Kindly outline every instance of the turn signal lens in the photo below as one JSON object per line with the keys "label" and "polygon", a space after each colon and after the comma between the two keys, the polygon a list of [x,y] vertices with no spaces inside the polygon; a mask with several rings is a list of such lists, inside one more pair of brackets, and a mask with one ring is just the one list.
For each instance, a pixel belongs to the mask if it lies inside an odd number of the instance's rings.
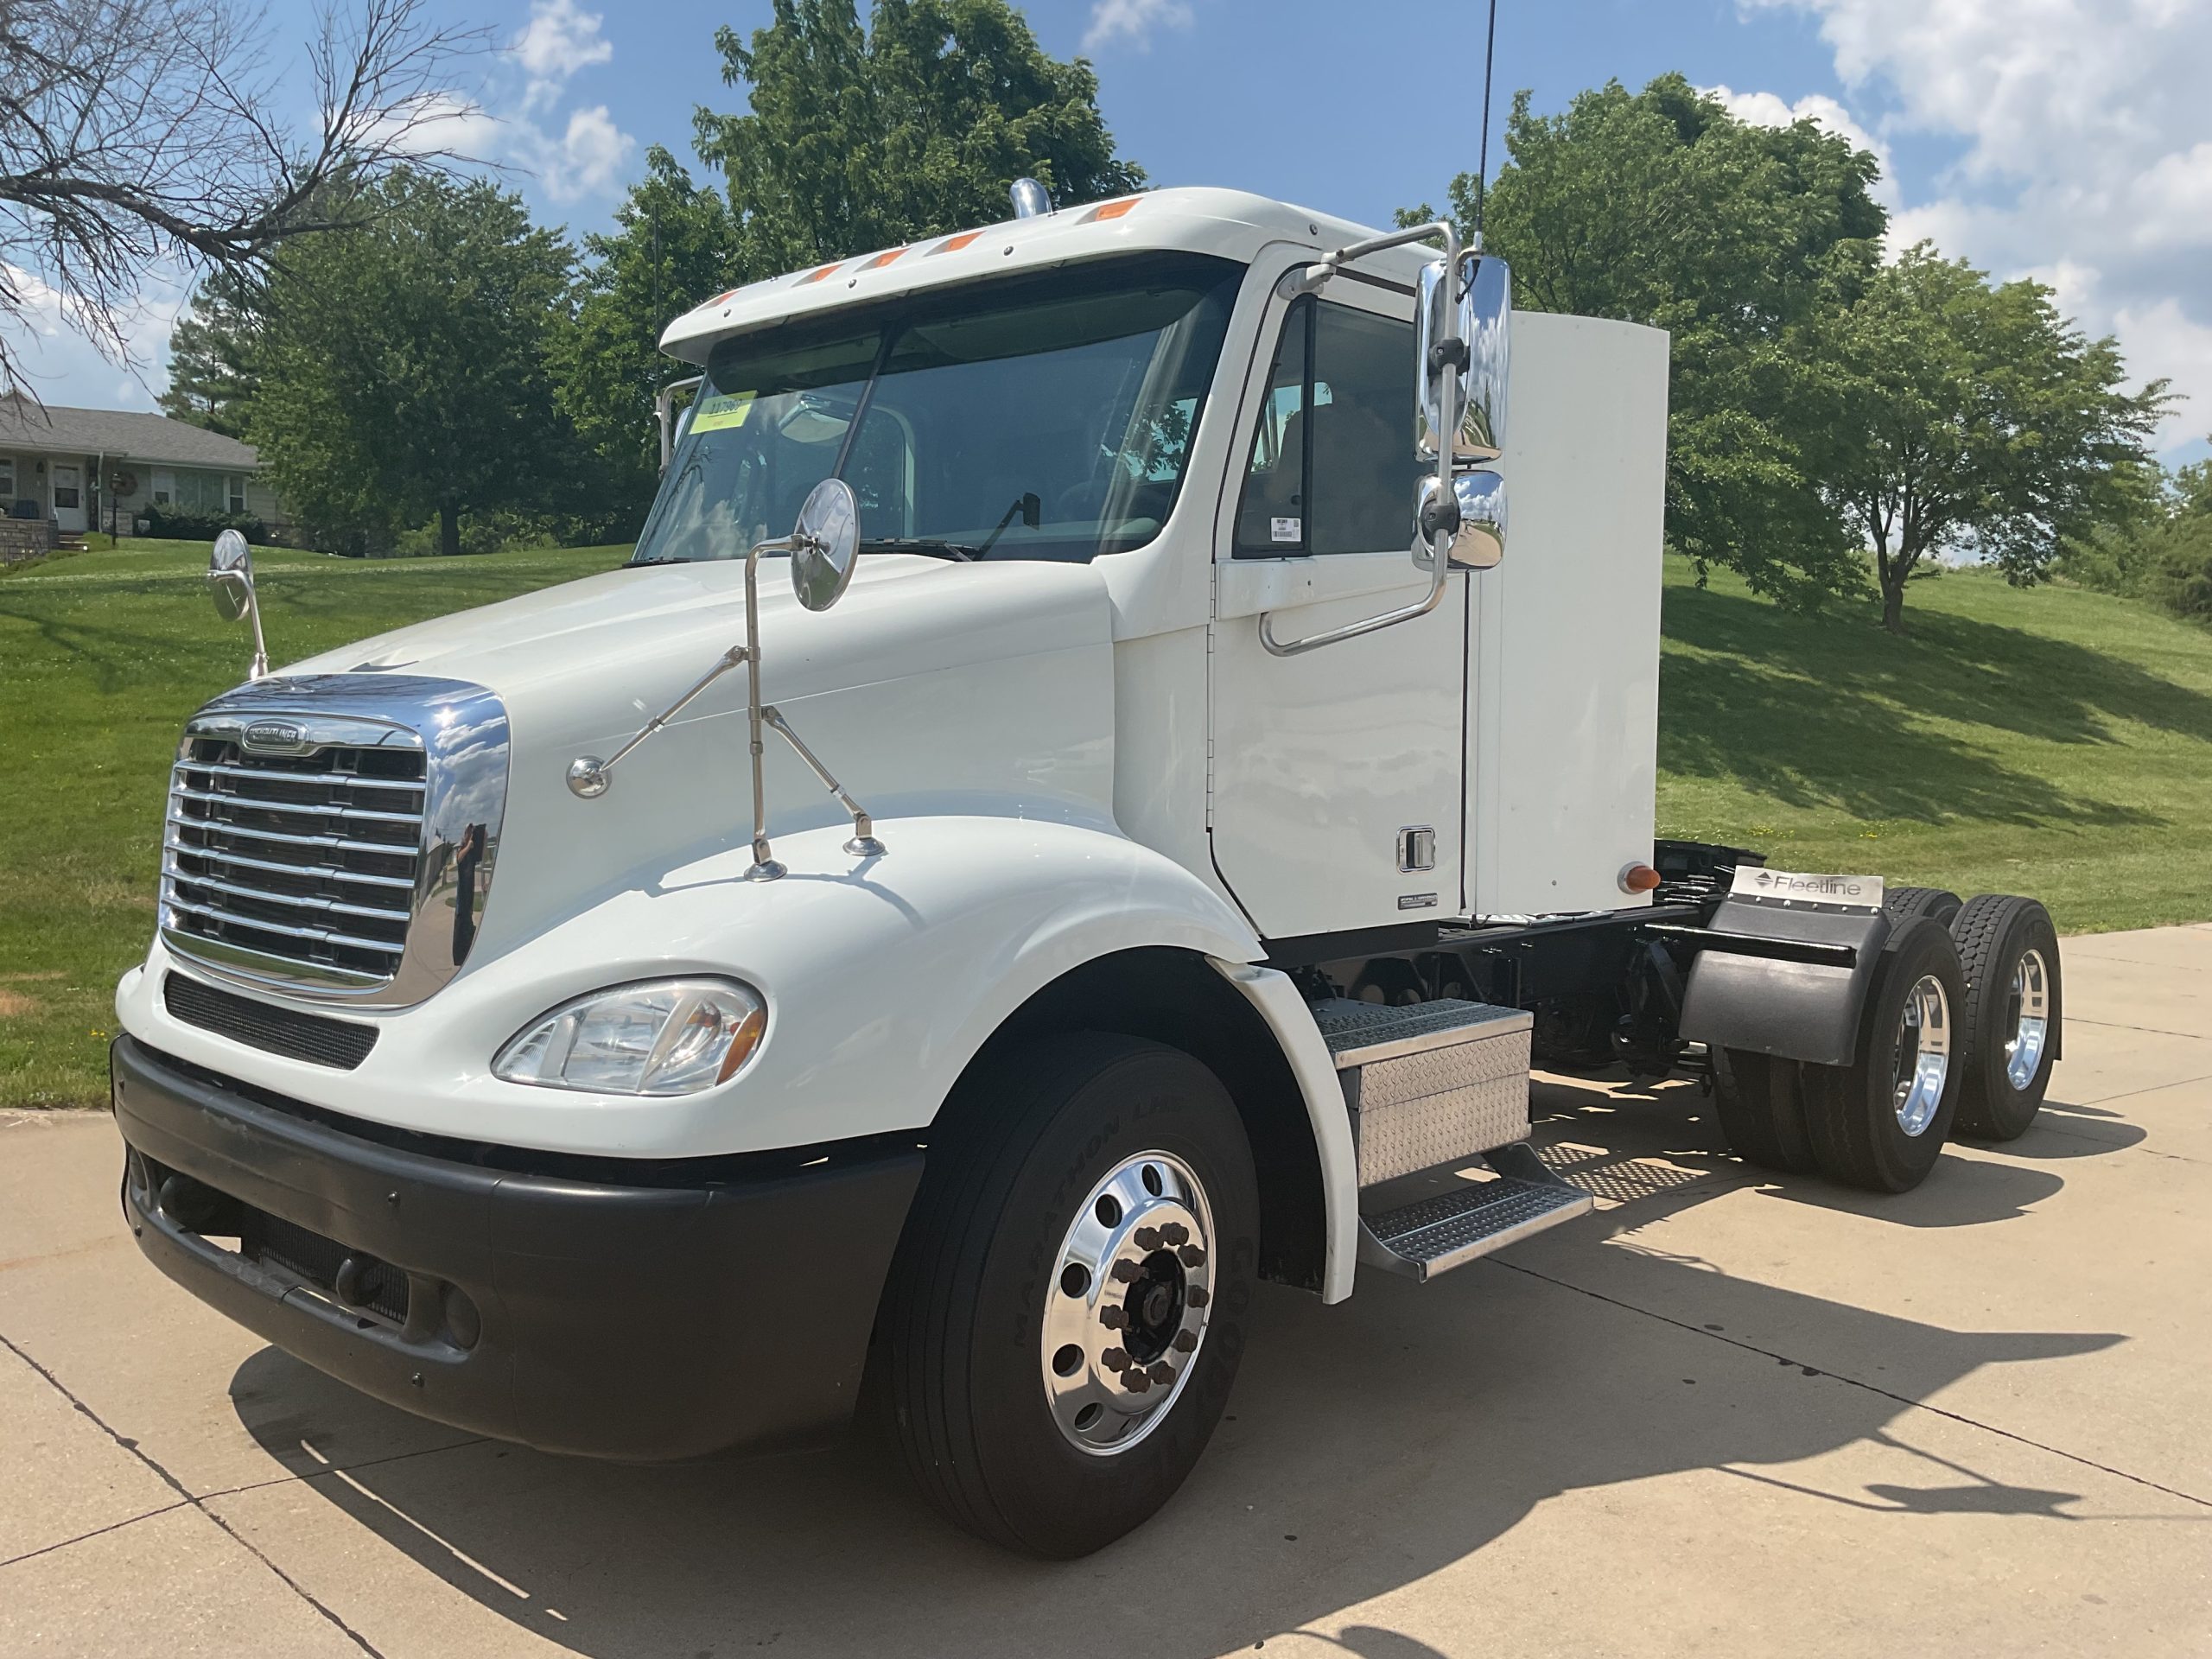
{"label": "turn signal lens", "polygon": [[1657,871],[1648,864],[1632,863],[1624,868],[1618,877],[1618,885],[1624,893],[1634,894],[1651,892],[1661,884],[1662,878]]}
{"label": "turn signal lens", "polygon": [[766,1005],[753,988],[726,979],[685,979],[632,984],[593,994],[563,1005],[518,1034],[504,1046],[493,1062],[493,1073],[506,1081],[576,1090],[657,1096],[688,1095],[729,1080],[757,1051],[766,1030]]}

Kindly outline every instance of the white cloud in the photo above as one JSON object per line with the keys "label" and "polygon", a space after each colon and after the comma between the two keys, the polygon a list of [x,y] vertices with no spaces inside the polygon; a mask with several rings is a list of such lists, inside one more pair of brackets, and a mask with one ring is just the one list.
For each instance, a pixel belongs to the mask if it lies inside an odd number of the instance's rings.
{"label": "white cloud", "polygon": [[2005,277],[2031,274],[2058,282],[2062,302],[2090,331],[2117,334],[2132,371],[2144,379],[2167,376],[2189,399],[2159,434],[2163,447],[2187,444],[2212,427],[2212,290],[2205,256],[2212,243],[2212,142],[2208,142],[2203,71],[2212,58],[2212,7],[2199,0],[1738,0],[1744,10],[1789,10],[1815,16],[1855,108],[1884,108],[1878,129],[1895,144],[1911,133],[1955,142],[1957,158],[1931,176],[1903,179],[1892,245],[1923,237]]}
{"label": "white cloud", "polygon": [[571,111],[563,136],[557,144],[548,143],[537,171],[542,184],[553,199],[565,202],[600,193],[615,183],[636,146],[636,140],[616,127],[605,104]]}
{"label": "white cloud", "polygon": [[1090,25],[1082,41],[1081,49],[1088,53],[1124,40],[1140,50],[1148,50],[1154,31],[1160,27],[1188,28],[1193,20],[1190,7],[1181,0],[1095,0]]}
{"label": "white cloud", "polygon": [[526,109],[542,106],[556,97],[569,79],[583,68],[612,60],[613,44],[601,35],[602,14],[581,11],[573,0],[532,0],[531,20],[513,41],[511,50],[530,79],[524,99]]}
{"label": "white cloud", "polygon": [[1899,207],[1891,150],[1885,142],[1859,123],[1837,100],[1821,94],[1808,94],[1790,104],[1770,91],[1736,92],[1724,84],[1703,89],[1741,120],[1760,126],[1786,127],[1808,118],[1825,130],[1846,138],[1854,148],[1872,152],[1882,171],[1872,194],[1894,213]]}
{"label": "white cloud", "polygon": [[188,300],[181,279],[174,273],[156,273],[143,293],[119,311],[115,320],[130,360],[121,365],[80,327],[70,302],[35,272],[10,263],[0,263],[0,278],[20,302],[15,315],[1,322],[18,371],[28,387],[46,402],[137,410],[152,410],[159,389],[166,384],[169,335]]}

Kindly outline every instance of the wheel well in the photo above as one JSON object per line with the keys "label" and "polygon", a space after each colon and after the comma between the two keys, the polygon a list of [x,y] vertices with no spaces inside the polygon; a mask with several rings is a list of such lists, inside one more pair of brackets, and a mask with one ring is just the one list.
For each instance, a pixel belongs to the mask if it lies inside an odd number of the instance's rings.
{"label": "wheel well", "polygon": [[1262,1278],[1318,1291],[1322,1282],[1326,1239],[1321,1168],[1302,1091],[1274,1035],[1257,1010],[1196,952],[1149,946],[1118,952],[1086,963],[1039,990],[999,1027],[969,1065],[970,1071],[1007,1045],[1065,1031],[1105,1031],[1147,1039],[1182,1050],[1207,1066],[1227,1089],[1243,1119],[1254,1160],[1262,1209],[1259,1271]]}

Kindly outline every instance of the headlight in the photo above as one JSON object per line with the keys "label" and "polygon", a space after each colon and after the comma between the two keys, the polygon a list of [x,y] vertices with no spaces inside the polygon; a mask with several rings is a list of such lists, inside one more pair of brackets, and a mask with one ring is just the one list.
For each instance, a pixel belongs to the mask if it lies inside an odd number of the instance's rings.
{"label": "headlight", "polygon": [[765,1005],[756,991],[732,981],[701,978],[641,982],[597,992],[566,1003],[517,1034],[500,1050],[492,1066],[496,1076],[511,1082],[587,1091],[645,1096],[677,1096],[694,1093],[729,1079],[758,1048],[767,1024]]}

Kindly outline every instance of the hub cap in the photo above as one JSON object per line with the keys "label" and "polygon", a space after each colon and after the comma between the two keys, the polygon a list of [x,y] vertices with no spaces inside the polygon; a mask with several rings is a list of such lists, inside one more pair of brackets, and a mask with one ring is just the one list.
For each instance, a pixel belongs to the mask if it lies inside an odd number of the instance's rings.
{"label": "hub cap", "polygon": [[2005,1047],[2006,1078],[2015,1091],[2026,1090],[2039,1071],[2049,1029],[2049,976],[2046,963],[2038,951],[2031,950],[2024,953],[2013,973],[2007,1004],[2012,1033]]}
{"label": "hub cap", "polygon": [[1940,979],[1926,974],[1915,983],[1905,1000],[1893,1058],[1893,1103],[1899,1125],[1907,1136],[1918,1136],[1928,1128],[1941,1104],[1948,1076],[1951,1048],[1948,998]]}
{"label": "hub cap", "polygon": [[1110,1456],[1135,1445],[1164,1420],[1185,1384],[1201,1351],[1212,1307],[1214,1281],[1211,1212],[1203,1187],[1188,1165],[1165,1153],[1146,1152],[1122,1160],[1095,1186],[1067,1230],[1054,1262],[1041,1331],[1041,1376],[1048,1406],[1063,1435],[1086,1454]]}

